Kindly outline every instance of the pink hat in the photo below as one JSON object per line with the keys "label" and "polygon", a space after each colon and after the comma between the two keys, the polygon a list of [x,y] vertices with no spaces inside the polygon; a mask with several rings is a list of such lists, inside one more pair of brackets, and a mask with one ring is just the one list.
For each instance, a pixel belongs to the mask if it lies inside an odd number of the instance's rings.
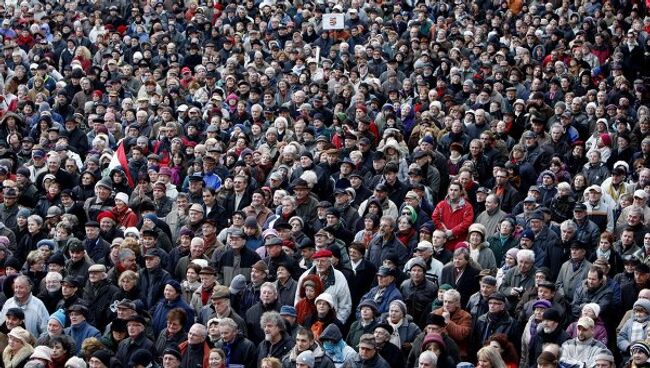
{"label": "pink hat", "polygon": [[171,176],[171,170],[170,168],[166,166],[161,166],[159,170],[159,175]]}

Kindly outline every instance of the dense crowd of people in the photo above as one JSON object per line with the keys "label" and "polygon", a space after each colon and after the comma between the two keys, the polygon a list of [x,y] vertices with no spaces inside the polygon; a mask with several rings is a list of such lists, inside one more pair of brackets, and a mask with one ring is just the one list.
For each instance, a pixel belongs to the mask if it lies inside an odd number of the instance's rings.
{"label": "dense crowd of people", "polygon": [[209,0],[95,1],[7,0],[0,3],[0,359],[1,368],[379,368],[650,367],[650,119],[648,82],[650,59],[648,1],[635,0],[522,1],[410,0],[246,0],[240,3]]}

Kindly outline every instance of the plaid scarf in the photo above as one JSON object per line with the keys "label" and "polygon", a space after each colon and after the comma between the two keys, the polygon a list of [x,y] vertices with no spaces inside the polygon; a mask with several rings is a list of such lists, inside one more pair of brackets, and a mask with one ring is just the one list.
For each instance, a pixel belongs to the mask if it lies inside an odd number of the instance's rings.
{"label": "plaid scarf", "polygon": [[632,342],[640,340],[645,340],[646,334],[647,322],[649,321],[645,320],[647,321],[641,322],[633,321],[632,324],[631,328],[629,341],[633,341]]}

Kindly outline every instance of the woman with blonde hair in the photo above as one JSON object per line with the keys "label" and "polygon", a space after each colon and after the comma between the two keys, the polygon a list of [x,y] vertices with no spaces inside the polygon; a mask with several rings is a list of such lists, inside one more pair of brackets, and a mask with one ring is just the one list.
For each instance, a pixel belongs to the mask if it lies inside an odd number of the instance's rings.
{"label": "woman with blonde hair", "polygon": [[28,331],[18,325],[12,329],[8,334],[8,344],[2,354],[3,366],[6,368],[18,368],[23,367],[30,357],[34,350],[32,344],[33,338]]}
{"label": "woman with blonde hair", "polygon": [[121,300],[125,298],[132,300],[136,300],[139,299],[139,291],[137,286],[138,280],[138,274],[131,270],[126,270],[119,275],[118,282],[118,287],[121,289],[115,295],[114,300]]}
{"label": "woman with blonde hair", "polygon": [[477,353],[477,368],[506,368],[505,363],[501,357],[499,352],[495,348],[490,346],[487,346],[480,349]]}
{"label": "woman with blonde hair", "polygon": [[274,357],[266,357],[261,360],[260,367],[263,368],[282,368],[282,364],[279,359],[278,359]]}

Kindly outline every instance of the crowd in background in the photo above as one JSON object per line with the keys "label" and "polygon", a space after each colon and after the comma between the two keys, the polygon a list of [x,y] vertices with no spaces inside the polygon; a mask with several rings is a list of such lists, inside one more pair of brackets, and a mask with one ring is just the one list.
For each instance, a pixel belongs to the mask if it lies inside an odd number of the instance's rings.
{"label": "crowd in background", "polygon": [[650,115],[648,83],[650,59],[648,2],[640,0],[475,0],[246,0],[241,3],[187,0],[103,1],[6,0],[0,3],[0,343],[1,368],[361,368],[650,367]]}

